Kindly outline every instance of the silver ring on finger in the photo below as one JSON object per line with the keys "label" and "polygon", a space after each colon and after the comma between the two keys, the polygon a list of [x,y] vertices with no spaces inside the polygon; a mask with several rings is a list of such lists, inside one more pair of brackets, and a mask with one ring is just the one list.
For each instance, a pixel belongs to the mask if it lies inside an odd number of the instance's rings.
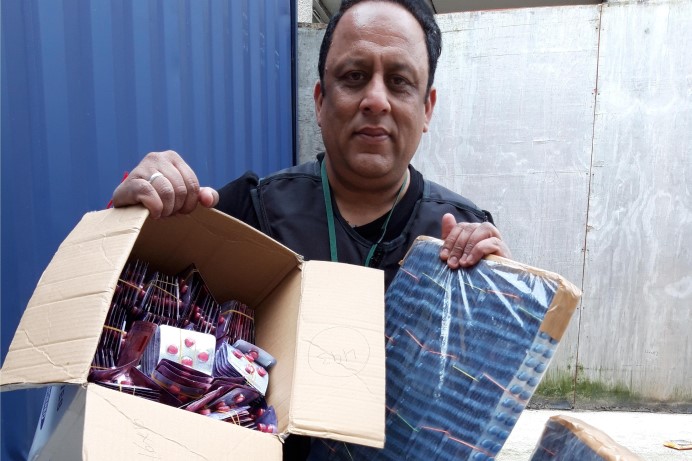
{"label": "silver ring on finger", "polygon": [[157,178],[165,176],[163,174],[157,171],[158,172],[153,173],[149,179],[148,180],[149,183],[153,185],[153,183]]}

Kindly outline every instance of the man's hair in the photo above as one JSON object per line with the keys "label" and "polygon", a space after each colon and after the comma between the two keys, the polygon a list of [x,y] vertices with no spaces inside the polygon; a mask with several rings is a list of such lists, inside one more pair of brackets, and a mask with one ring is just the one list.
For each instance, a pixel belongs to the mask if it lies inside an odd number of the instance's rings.
{"label": "man's hair", "polygon": [[385,1],[399,5],[412,14],[420,25],[424,33],[428,57],[428,77],[426,97],[432,86],[438,59],[441,53],[442,46],[441,33],[434,16],[433,12],[424,0],[343,0],[339,10],[331,19],[327,27],[321,44],[318,65],[319,79],[324,88],[324,77],[326,60],[333,38],[334,31],[340,20],[347,11],[356,4],[366,1]]}

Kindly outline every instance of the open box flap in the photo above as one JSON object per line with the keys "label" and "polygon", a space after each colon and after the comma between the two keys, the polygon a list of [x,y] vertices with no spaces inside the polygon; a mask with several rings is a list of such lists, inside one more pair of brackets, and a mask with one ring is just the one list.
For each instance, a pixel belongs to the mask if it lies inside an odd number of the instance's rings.
{"label": "open box flap", "polygon": [[50,383],[85,383],[118,278],[130,255],[139,258],[168,273],[177,273],[193,262],[204,275],[207,285],[218,300],[238,299],[249,305],[257,305],[293,270],[302,262],[300,256],[251,227],[220,212],[199,207],[192,213],[157,220],[147,219],[148,211],[141,207],[129,207],[87,213],[61,245],[40,280],[20,322],[0,373],[0,384],[3,391],[17,388],[41,386]]}
{"label": "open box flap", "polygon": [[129,255],[129,251],[137,237],[140,229],[149,213],[141,206],[87,213],[60,246],[41,277],[21,319],[0,373],[0,382],[3,391],[18,388],[35,387],[49,383],[85,383],[118,277]]}
{"label": "open box flap", "polygon": [[385,398],[384,273],[378,270],[351,265],[319,261],[309,261],[303,264],[302,290],[293,392],[291,398],[288,432],[298,434],[337,440],[380,448],[384,446]]}
{"label": "open box flap", "polygon": [[193,213],[156,220],[147,220],[133,250],[134,256],[170,273],[177,273],[193,262],[204,278],[206,284],[219,302],[236,299],[250,306],[257,306],[286,276],[289,272],[300,265],[302,258],[291,250],[250,226],[219,211],[198,206]]}

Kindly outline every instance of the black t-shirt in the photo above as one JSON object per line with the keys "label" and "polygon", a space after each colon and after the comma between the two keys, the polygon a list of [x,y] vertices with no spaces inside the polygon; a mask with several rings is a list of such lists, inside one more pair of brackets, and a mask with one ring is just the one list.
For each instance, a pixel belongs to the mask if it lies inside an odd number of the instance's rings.
{"label": "black t-shirt", "polygon": [[[240,177],[226,185],[218,191],[220,198],[216,208],[250,225],[259,230],[260,226],[258,218],[252,202],[250,191],[258,185],[260,179],[255,173],[248,171]],[[394,209],[386,230],[384,241],[391,240],[402,232],[412,213],[417,201],[422,197],[423,189],[423,178],[422,174],[410,166],[410,183],[406,192]],[[374,243],[378,241],[382,233],[382,228],[389,211],[379,218],[367,224],[353,227],[361,236]],[[334,197],[332,195],[332,203],[334,212],[339,213]]]}

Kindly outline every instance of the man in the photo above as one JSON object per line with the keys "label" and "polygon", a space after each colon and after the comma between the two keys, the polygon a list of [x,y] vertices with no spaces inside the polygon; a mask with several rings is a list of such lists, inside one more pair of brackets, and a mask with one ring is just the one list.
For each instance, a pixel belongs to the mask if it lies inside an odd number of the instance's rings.
{"label": "man", "polygon": [[[114,193],[113,202],[116,207],[142,203],[156,218],[192,211],[198,203],[208,207],[215,207],[261,230],[309,259],[334,260],[384,269],[387,287],[411,243],[419,235],[440,235],[445,241],[439,256],[453,269],[471,266],[490,253],[510,258],[510,253],[489,215],[464,198],[427,180],[409,165],[423,133],[428,131],[437,96],[433,83],[434,74],[441,48],[441,35],[432,13],[423,0],[346,0],[327,28],[320,52],[318,81],[314,90],[315,110],[326,150],[316,161],[286,170],[260,180],[255,174],[248,173],[217,191],[199,186],[196,176],[179,155],[171,151],[148,154]],[[298,459],[297,454],[286,454],[287,459]]]}

